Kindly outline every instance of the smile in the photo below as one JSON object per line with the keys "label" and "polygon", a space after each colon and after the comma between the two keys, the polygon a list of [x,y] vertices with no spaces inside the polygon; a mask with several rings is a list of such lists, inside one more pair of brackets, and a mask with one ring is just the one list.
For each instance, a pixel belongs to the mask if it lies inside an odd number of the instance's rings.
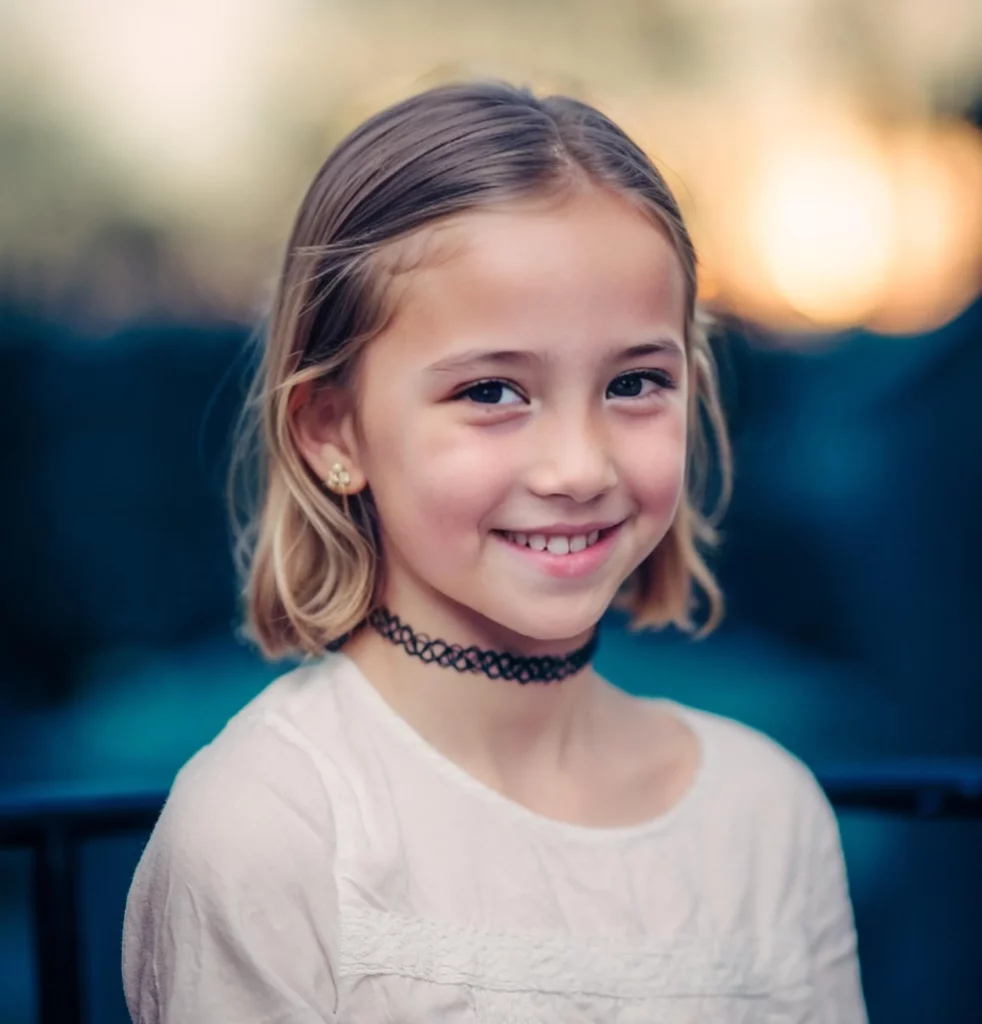
{"label": "smile", "polygon": [[518,531],[492,531],[510,551],[537,570],[555,578],[569,580],[590,577],[604,565],[611,554],[624,522],[609,527],[580,533],[526,533]]}
{"label": "smile", "polygon": [[587,533],[564,535],[558,534],[528,533],[508,531],[501,531],[502,535],[511,542],[519,546],[523,546],[539,552],[546,551],[554,555],[567,555],[585,550],[597,543],[603,533],[610,532],[594,530]]}

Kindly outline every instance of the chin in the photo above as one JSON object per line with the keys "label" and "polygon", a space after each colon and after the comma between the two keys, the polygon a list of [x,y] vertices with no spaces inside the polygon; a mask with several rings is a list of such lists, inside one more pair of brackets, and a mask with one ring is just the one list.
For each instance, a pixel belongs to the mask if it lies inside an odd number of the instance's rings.
{"label": "chin", "polygon": [[520,608],[518,601],[507,609],[480,610],[485,617],[515,634],[544,643],[549,643],[578,640],[591,631],[601,619],[607,607],[606,603],[601,605],[595,599],[586,607],[564,609],[558,601],[556,609],[549,609],[547,599],[528,608]]}

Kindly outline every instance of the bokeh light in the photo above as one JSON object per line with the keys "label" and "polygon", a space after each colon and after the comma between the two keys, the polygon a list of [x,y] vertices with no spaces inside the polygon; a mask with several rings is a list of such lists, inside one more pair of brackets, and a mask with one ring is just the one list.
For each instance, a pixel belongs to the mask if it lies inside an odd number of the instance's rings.
{"label": "bokeh light", "polygon": [[[561,19],[546,0],[521,5],[380,0],[174,0],[169,4],[120,0],[60,0],[46,4],[14,3],[0,12],[0,122],[5,154],[0,202],[0,258],[17,287],[39,280],[46,295],[83,295],[105,322],[178,307],[251,319],[262,306],[289,220],[306,182],[334,141],[371,111],[429,84],[470,75],[501,76],[581,96],[610,112],[639,138],[679,196],[700,249],[704,297],[794,337],[856,325],[898,335],[937,327],[966,307],[979,290],[979,157],[978,135],[957,117],[982,88],[982,5],[964,0],[908,0],[885,17],[876,2],[785,4],[762,0],[691,0],[687,3],[619,4],[575,0],[563,5]],[[132,265],[135,238],[160,285],[126,287],[111,266]]]}
{"label": "bokeh light", "polygon": [[886,278],[893,230],[889,185],[872,154],[824,143],[782,152],[766,167],[756,183],[756,194],[748,212],[750,242],[758,246],[762,266],[778,295],[806,317],[824,325],[836,326],[861,321],[880,297]]}

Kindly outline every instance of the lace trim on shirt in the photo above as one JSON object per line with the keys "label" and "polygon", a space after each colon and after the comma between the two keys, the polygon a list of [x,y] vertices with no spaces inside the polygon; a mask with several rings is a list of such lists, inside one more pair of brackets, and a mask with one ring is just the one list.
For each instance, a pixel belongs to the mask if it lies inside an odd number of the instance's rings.
{"label": "lace trim on shirt", "polygon": [[477,989],[470,989],[477,1024],[614,1024],[753,1024],[815,1024],[810,990],[802,988],[794,992],[762,999],[733,996],[704,996],[634,1000],[576,995],[564,997],[534,992],[508,993]]}
{"label": "lace trim on shirt", "polygon": [[631,940],[550,933],[493,933],[367,908],[347,908],[342,926],[339,974],[343,976],[397,975],[443,984],[459,984],[503,991],[534,991],[644,999],[655,996],[759,996],[808,982],[808,966],[805,939],[799,935],[703,937],[678,935],[662,939]]}

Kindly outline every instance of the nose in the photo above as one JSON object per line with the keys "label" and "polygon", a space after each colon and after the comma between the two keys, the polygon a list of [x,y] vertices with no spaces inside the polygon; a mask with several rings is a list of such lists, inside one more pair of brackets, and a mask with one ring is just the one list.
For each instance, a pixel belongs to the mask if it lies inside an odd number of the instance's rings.
{"label": "nose", "polygon": [[602,424],[595,422],[589,417],[556,416],[549,421],[542,423],[536,437],[529,440],[536,450],[529,452],[531,468],[527,478],[530,489],[540,497],[566,497],[581,503],[587,503],[609,492],[617,482],[616,467],[610,456],[610,447]]}

